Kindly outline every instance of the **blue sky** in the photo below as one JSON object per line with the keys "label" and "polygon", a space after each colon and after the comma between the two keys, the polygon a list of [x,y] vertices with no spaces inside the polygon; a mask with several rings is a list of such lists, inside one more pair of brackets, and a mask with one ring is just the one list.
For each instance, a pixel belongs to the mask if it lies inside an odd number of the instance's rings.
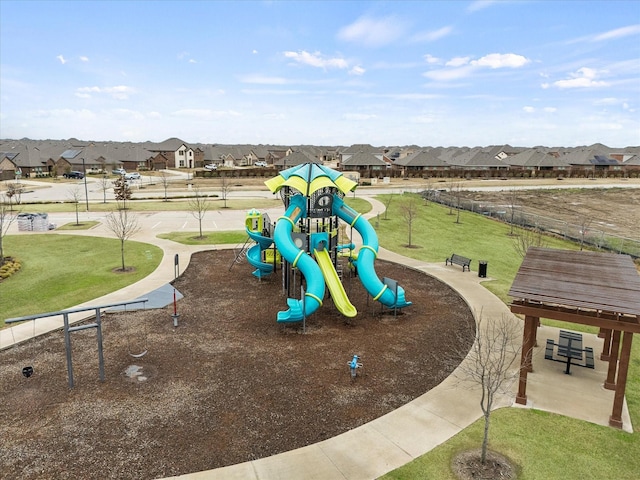
{"label": "blue sky", "polygon": [[579,146],[600,142],[615,148],[640,144],[640,1],[330,1],[71,1],[0,1],[0,138],[78,138],[84,140],[159,141],[176,136],[188,142],[219,143],[347,145],[359,143],[378,145],[465,146],[508,144],[515,146]]}

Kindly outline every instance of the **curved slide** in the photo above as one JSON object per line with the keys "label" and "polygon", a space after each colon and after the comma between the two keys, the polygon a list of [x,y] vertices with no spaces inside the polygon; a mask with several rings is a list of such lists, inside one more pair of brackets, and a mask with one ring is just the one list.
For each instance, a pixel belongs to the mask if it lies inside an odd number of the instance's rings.
{"label": "curved slide", "polygon": [[306,199],[300,195],[296,195],[290,198],[290,203],[284,215],[277,220],[273,238],[280,253],[294,268],[298,268],[306,280],[307,289],[304,300],[300,300],[292,298],[287,299],[288,310],[278,312],[277,322],[297,322],[302,321],[304,317],[309,316],[321,306],[325,291],[325,281],[319,266],[307,253],[297,247],[292,240],[291,235],[294,226],[299,218],[306,214]]}
{"label": "curved slide", "polygon": [[405,293],[403,287],[397,286],[397,294],[381,281],[377,275],[374,268],[374,262],[377,256],[379,246],[377,236],[370,223],[360,214],[345,204],[342,199],[334,194],[333,205],[333,213],[353,227],[359,233],[362,238],[363,244],[358,252],[357,261],[358,271],[361,282],[365,288],[373,298],[389,308],[403,308],[412,304],[405,300]]}
{"label": "curved slide", "polygon": [[325,279],[328,288],[331,294],[334,303],[340,312],[347,317],[356,317],[357,311],[350,301],[343,286],[326,249],[319,251],[314,249],[314,255]]}
{"label": "curved slide", "polygon": [[262,252],[271,246],[273,239],[266,237],[246,228],[247,233],[251,239],[258,243],[251,247],[247,252],[247,260],[256,269],[252,274],[258,278],[262,278],[269,275],[273,272],[274,268],[273,264],[262,262]]}

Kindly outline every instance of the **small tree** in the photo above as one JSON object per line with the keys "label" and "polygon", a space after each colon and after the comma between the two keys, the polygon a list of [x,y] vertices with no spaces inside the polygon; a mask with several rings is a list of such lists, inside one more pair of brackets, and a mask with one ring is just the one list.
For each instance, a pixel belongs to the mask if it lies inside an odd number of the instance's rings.
{"label": "small tree", "polygon": [[4,249],[3,244],[4,238],[13,222],[17,219],[17,214],[14,214],[12,209],[8,206],[5,200],[5,196],[1,196],[0,199],[0,267],[4,262]]}
{"label": "small tree", "polygon": [[69,189],[69,198],[72,203],[74,203],[76,220],[76,225],[79,225],[79,215],[78,213],[79,209],[79,205],[82,195],[79,187],[76,186]]}
{"label": "small tree", "polygon": [[383,219],[386,220],[388,219],[387,215],[394,196],[394,194],[392,193],[388,193],[382,197],[385,208],[384,215]]}
{"label": "small tree", "polygon": [[517,199],[518,201],[517,188],[512,188],[508,195],[510,212],[510,221],[509,219],[510,227],[510,231],[509,235],[512,236],[514,235],[515,219],[516,209]]}
{"label": "small tree", "polygon": [[591,226],[592,221],[593,220],[589,217],[585,215],[578,218],[579,221],[578,226],[579,226],[580,242],[580,251],[582,251],[585,243],[586,237]]}
{"label": "small tree", "polygon": [[418,212],[418,208],[416,200],[413,195],[409,195],[407,199],[400,205],[400,212],[402,217],[406,223],[408,228],[408,242],[407,247],[410,248],[412,247],[412,230],[414,222]]}
{"label": "small tree", "polygon": [[122,206],[118,204],[118,209],[106,216],[106,227],[120,240],[121,248],[121,257],[122,265],[121,270],[122,272],[126,271],[125,264],[125,242],[139,231],[140,229],[137,216],[135,214],[131,213]]}
{"label": "small tree", "polygon": [[21,203],[21,195],[23,191],[23,187],[20,183],[14,182],[9,182],[6,186],[6,191],[5,195],[9,200],[9,205],[10,211],[13,211],[13,202],[17,205]]}
{"label": "small tree", "polygon": [[223,208],[227,208],[227,199],[229,194],[231,190],[231,185],[229,180],[227,176],[223,173],[222,173],[220,177],[221,181],[221,196],[223,200],[224,204]]}
{"label": "small tree", "polygon": [[531,229],[521,228],[519,234],[514,236],[513,245],[514,249],[519,256],[523,258],[525,257],[527,252],[530,247],[546,247],[548,242],[541,230],[537,228]]}
{"label": "small tree", "polygon": [[103,203],[106,204],[106,193],[109,188],[111,188],[111,185],[107,175],[103,174],[98,180],[99,184],[99,189],[102,191],[103,195]]}
{"label": "small tree", "polygon": [[464,351],[455,352],[449,360],[455,365],[464,359],[454,372],[454,376],[463,384],[467,384],[471,390],[475,386],[481,387],[480,405],[484,419],[484,431],[481,452],[481,463],[485,465],[487,453],[491,413],[495,404],[496,396],[500,394],[508,394],[511,386],[519,377],[519,370],[517,364],[520,354],[521,325],[515,318],[505,315],[495,319],[483,317],[482,311],[476,318],[476,330],[474,344],[468,353]]}
{"label": "small tree", "polygon": [[194,197],[190,198],[188,203],[192,215],[198,220],[199,226],[199,239],[203,239],[202,226],[202,221],[205,215],[209,208],[209,200],[206,196],[202,195],[199,188],[195,186],[194,191],[195,194]]}
{"label": "small tree", "polygon": [[163,170],[161,170],[159,174],[160,182],[163,188],[164,192],[164,202],[168,202],[167,191],[168,191],[169,183],[169,175]]}
{"label": "small tree", "polygon": [[131,199],[132,193],[129,185],[123,176],[119,176],[116,180],[113,181],[113,187],[115,198],[118,203],[118,208],[126,209],[126,201]]}

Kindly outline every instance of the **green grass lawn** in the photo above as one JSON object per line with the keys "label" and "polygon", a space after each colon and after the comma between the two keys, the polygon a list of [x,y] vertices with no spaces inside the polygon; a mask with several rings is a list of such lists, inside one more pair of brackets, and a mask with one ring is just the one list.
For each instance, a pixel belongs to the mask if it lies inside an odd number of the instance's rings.
{"label": "green grass lawn", "polygon": [[93,237],[49,234],[47,235],[9,235],[4,238],[5,255],[11,256],[21,261],[22,265],[20,272],[0,283],[0,296],[2,307],[0,311],[0,326],[4,325],[4,319],[68,308],[101,296],[129,285],[149,275],[160,263],[163,253],[161,249],[152,245],[128,240],[125,246],[125,265],[136,267],[134,272],[122,274],[112,271],[121,267],[120,242],[116,239]]}
{"label": "green grass lawn", "polygon": [[[511,458],[520,468],[520,479],[538,479],[563,478],[568,479],[599,478],[636,479],[640,470],[640,456],[629,452],[640,452],[640,434],[632,434],[578,420],[534,410],[505,408],[492,413],[489,447]],[[380,220],[377,230],[381,246],[409,257],[431,262],[444,262],[445,258],[454,253],[473,258],[472,269],[477,272],[478,260],[487,260],[488,274],[493,280],[482,284],[505,302],[509,303],[508,291],[522,260],[514,248],[509,226],[477,214],[461,211],[460,224],[456,223],[456,215],[449,215],[449,208],[430,203],[426,205],[416,196],[418,208],[412,224],[412,242],[417,248],[408,248],[408,223],[402,216],[402,206],[409,198],[408,194],[392,199],[387,220]],[[483,423],[481,419],[448,441],[423,456],[383,477],[385,479],[455,479],[450,467],[453,456],[460,451],[481,447]],[[640,347],[638,335],[634,336],[626,393],[632,423],[636,429],[640,428]],[[595,333],[594,328],[542,319],[544,324]],[[552,248],[578,249],[578,245],[548,237],[545,246]]]}
{"label": "green grass lawn", "polygon": [[199,232],[172,232],[165,234],[159,234],[157,237],[170,240],[187,245],[205,245],[228,244],[243,244],[248,237],[246,231],[242,230],[237,231],[220,231],[216,232],[210,231],[203,231],[203,237],[199,239]]}

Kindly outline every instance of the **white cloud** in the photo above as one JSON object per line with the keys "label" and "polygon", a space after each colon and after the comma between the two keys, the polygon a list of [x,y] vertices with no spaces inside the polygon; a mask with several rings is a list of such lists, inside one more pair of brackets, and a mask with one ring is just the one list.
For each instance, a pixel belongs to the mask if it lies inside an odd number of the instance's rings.
{"label": "white cloud", "polygon": [[640,34],[640,23],[635,25],[627,26],[612,30],[596,35],[593,39],[593,41],[603,41],[607,40],[620,38],[628,36]]}
{"label": "white cloud", "polygon": [[337,36],[341,40],[362,44],[371,47],[377,47],[390,44],[396,40],[406,32],[406,22],[394,16],[377,19],[365,16],[360,18],[353,23],[340,29]]}
{"label": "white cloud", "polygon": [[90,87],[81,87],[76,90],[76,96],[80,98],[91,98],[93,94],[106,94],[117,100],[125,100],[129,98],[129,95],[135,93],[135,89],[129,86],[119,85],[120,86],[106,87],[100,87],[96,86]]}
{"label": "white cloud", "polygon": [[527,113],[534,113],[536,109],[534,107],[530,106],[526,106],[522,109]]}
{"label": "white cloud", "polygon": [[343,69],[348,68],[348,62],[342,58],[337,57],[331,58],[326,58],[319,52],[311,53],[303,50],[298,52],[288,51],[284,52],[285,57],[293,60],[298,63],[324,69],[329,68],[336,68]]}
{"label": "white cloud", "polygon": [[449,26],[446,26],[439,29],[420,33],[414,35],[412,39],[415,42],[421,42],[425,41],[430,42],[438,40],[445,37],[449,35],[453,32],[453,27]]}
{"label": "white cloud", "polygon": [[61,64],[66,64],[67,62],[67,61],[62,54],[59,55],[55,58],[60,61]]}
{"label": "white cloud", "polygon": [[440,59],[429,54],[425,54],[423,58],[424,58],[425,62],[429,64],[436,64],[440,63]]}
{"label": "white cloud", "polygon": [[455,67],[457,67],[465,65],[469,63],[470,59],[470,57],[455,57],[445,63],[446,66]]}
{"label": "white cloud", "polygon": [[86,56],[81,56],[79,57],[82,62],[89,62],[89,58]]}
{"label": "white cloud", "polygon": [[258,50],[254,49],[253,51],[252,49],[252,54],[258,54]]}
{"label": "white cloud", "polygon": [[365,69],[360,66],[354,66],[349,72],[350,75],[354,75],[358,76],[363,75],[366,71]]}
{"label": "white cloud", "polygon": [[[570,78],[553,82],[553,86],[563,89],[566,88],[594,88],[608,86],[608,82],[596,80],[600,73],[595,70],[587,67],[579,68],[576,72],[570,74]],[[546,87],[544,83],[542,88],[548,88]]]}
{"label": "white cloud", "polygon": [[503,54],[494,53],[482,57],[479,59],[471,62],[472,65],[484,67],[489,67],[493,69],[500,68],[518,68],[523,66],[530,62],[530,60],[523,56],[511,53]]}
{"label": "white cloud", "polygon": [[464,66],[458,68],[434,70],[423,73],[423,76],[436,81],[446,81],[455,80],[463,78],[470,76],[474,69],[470,66]]}
{"label": "white cloud", "polygon": [[454,57],[445,63],[446,68],[428,71],[422,75],[426,77],[438,81],[444,81],[455,80],[469,76],[476,70],[483,68],[489,68],[493,69],[504,68],[518,68],[523,66],[530,62],[526,57],[512,53],[504,54],[493,53],[482,57],[477,60],[471,60],[471,57]]}
{"label": "white cloud", "polygon": [[557,110],[557,108],[553,107],[544,107],[544,112],[549,113],[555,113]]}

